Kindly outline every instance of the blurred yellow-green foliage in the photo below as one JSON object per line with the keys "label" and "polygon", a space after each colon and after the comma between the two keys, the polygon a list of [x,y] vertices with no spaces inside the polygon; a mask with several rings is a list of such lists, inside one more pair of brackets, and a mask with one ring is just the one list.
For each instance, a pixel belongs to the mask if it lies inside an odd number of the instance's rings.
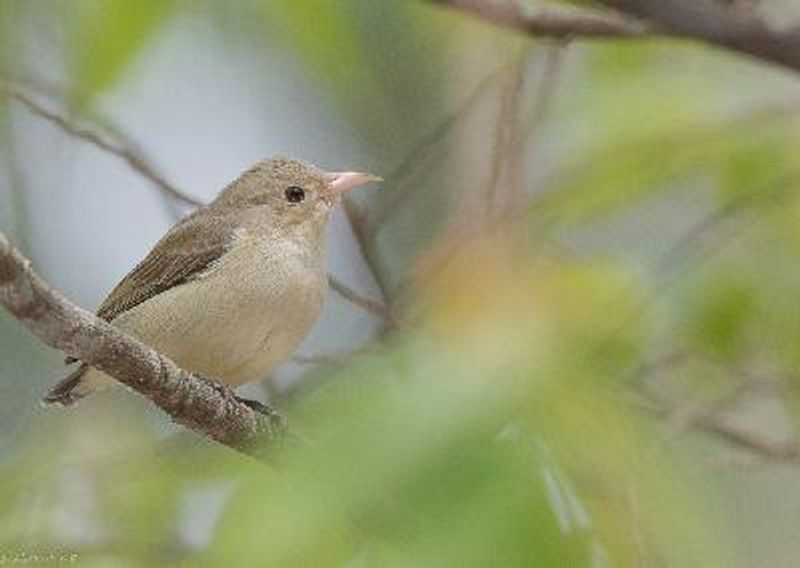
{"label": "blurred yellow-green foliage", "polygon": [[[179,129],[207,128],[220,138],[200,152],[172,153],[173,171],[215,161],[211,152],[239,142],[223,124],[236,92],[252,96],[251,119],[265,140],[276,130],[275,115],[286,115],[291,148],[306,144],[323,157],[356,157],[387,178],[384,189],[359,199],[400,326],[361,350],[362,324],[333,325],[321,336],[351,335],[354,354],[341,364],[312,368],[271,396],[304,442],[271,469],[189,434],[165,433],[164,419],[128,392],[106,394],[61,414],[35,410],[38,393],[61,372],[58,359],[0,312],[0,564],[18,555],[75,554],[80,565],[343,566],[791,566],[800,561],[796,539],[798,479],[792,456],[745,451],[749,440],[769,440],[773,449],[791,437],[800,411],[796,369],[800,363],[800,204],[795,190],[800,169],[797,78],[759,63],[704,47],[666,40],[553,43],[521,37],[421,2],[356,0],[327,1],[3,0],[0,7],[2,77],[58,104],[70,118],[112,132],[126,131],[107,118],[142,98],[168,109],[156,117],[134,110],[122,121],[157,162]],[[80,281],[75,290],[97,299],[113,280],[86,250],[102,237],[84,220],[106,215],[119,231],[138,228],[113,210],[127,179],[96,194],[93,206],[79,209],[66,189],[74,155],[29,136],[35,120],[8,98],[0,106],[0,226],[54,283]],[[210,66],[222,76],[207,113],[182,117],[180,101]],[[40,213],[44,202],[61,203],[54,211],[78,222],[66,227]],[[342,260],[335,268],[364,274]],[[313,122],[317,116],[334,117],[323,127]],[[158,208],[139,203],[142,217]],[[342,255],[340,238],[330,255]]]}

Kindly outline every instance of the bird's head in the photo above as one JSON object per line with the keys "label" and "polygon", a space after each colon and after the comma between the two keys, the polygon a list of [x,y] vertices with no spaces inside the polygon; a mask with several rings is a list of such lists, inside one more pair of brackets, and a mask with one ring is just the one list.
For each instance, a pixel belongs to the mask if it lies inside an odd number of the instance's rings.
{"label": "bird's head", "polygon": [[333,208],[340,202],[343,195],[351,189],[367,184],[383,181],[379,177],[366,173],[349,171],[339,172],[326,172],[311,164],[297,160],[285,158],[272,158],[257,163],[224,189],[215,201],[215,205],[248,209],[255,207],[266,208],[280,224],[293,225],[309,223],[319,224],[327,221]]}

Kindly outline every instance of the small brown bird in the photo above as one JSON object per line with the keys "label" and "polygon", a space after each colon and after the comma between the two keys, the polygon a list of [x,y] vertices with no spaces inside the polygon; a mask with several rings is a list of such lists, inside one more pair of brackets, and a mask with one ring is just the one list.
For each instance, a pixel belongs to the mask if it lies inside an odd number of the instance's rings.
{"label": "small brown bird", "polygon": [[[277,158],[259,162],[226,187],[210,205],[198,209],[174,226],[142,261],[113,289],[96,314],[171,358],[182,368],[231,386],[262,379],[291,355],[320,315],[327,283],[325,264],[325,232],[332,211],[347,190],[382,179],[360,172],[325,172],[312,165],[296,160]],[[109,375],[83,364],[52,388],[43,399],[45,405],[69,405],[114,381]]]}

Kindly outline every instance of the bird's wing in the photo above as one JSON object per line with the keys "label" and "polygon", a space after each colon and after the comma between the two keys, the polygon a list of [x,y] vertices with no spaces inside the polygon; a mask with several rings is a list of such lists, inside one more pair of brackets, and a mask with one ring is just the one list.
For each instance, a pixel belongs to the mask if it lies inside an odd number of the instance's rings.
{"label": "bird's wing", "polygon": [[103,319],[110,322],[123,313],[153,297],[169,289],[189,281],[196,277],[224,254],[229,247],[234,234],[234,225],[232,217],[218,211],[211,215],[207,209],[200,209],[186,218],[168,232],[156,245],[144,260],[139,263],[112,291],[98,309],[97,315]]}

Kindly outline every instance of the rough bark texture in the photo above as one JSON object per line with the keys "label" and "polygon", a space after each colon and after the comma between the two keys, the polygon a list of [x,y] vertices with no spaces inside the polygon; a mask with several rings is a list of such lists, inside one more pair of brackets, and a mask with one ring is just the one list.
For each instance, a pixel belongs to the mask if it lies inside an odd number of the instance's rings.
{"label": "rough bark texture", "polygon": [[31,268],[30,261],[13,248],[4,235],[0,232],[0,302],[35,335],[46,344],[103,371],[149,399],[178,423],[232,448],[262,459],[272,455],[274,450],[285,443],[287,435],[284,420],[275,412],[262,414],[236,399],[228,388],[179,368],[174,362],[87,311],[80,308],[52,289]]}

